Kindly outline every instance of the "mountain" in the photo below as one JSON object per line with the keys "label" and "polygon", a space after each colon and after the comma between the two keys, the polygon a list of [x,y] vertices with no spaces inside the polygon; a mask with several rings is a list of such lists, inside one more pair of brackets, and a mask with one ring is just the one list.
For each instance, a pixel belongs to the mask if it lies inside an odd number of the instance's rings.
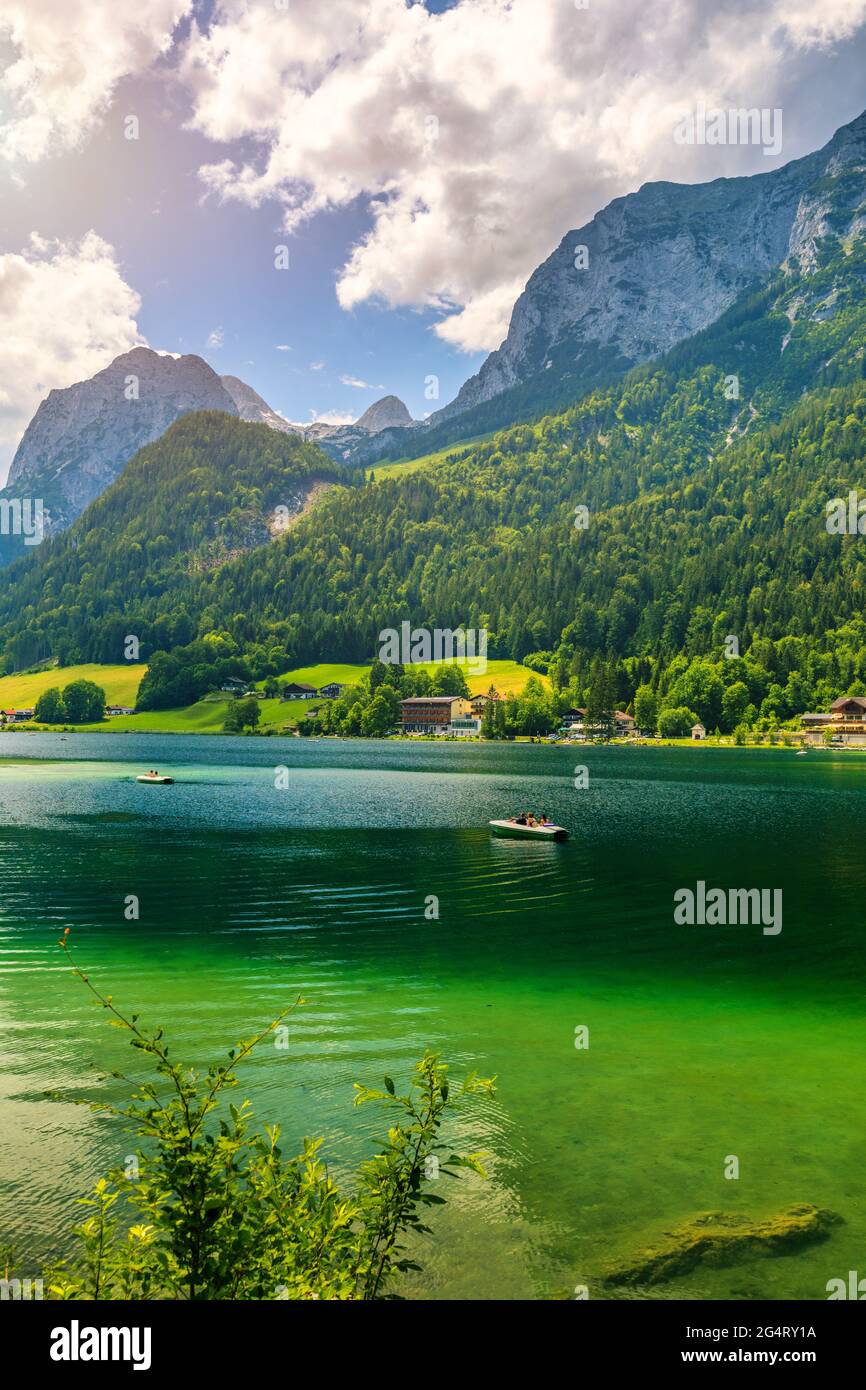
{"label": "mountain", "polygon": [[[67,662],[114,659],[120,635],[140,633],[143,654],[171,647],[171,679],[147,698],[175,699],[186,675],[198,690],[209,677],[201,640],[216,630],[259,676],[320,660],[361,660],[374,654],[378,632],[406,620],[427,626],[487,628],[490,657],[539,656],[580,704],[601,662],[612,669],[621,702],[648,679],[715,726],[714,705],[680,686],[692,662],[719,665],[709,684],[737,684],[755,709],[818,708],[854,682],[866,682],[866,559],[860,538],[827,534],[826,502],[866,486],[866,237],[840,239],[829,232],[808,271],[775,271],[756,291],[745,293],[708,328],[558,414],[508,428],[444,461],[369,485],[339,468],[309,442],[213,414],[187,416],[141,454],[72,528],[12,568],[0,595],[0,652],[11,669],[56,655]],[[304,489],[314,473],[337,482],[307,515],[299,496],[289,533],[263,542],[263,519],[282,487],[263,486],[267,458],[305,461]],[[223,478],[233,477],[238,449],[243,453],[243,493],[224,497]],[[744,664],[720,662],[722,643],[730,632],[740,640]],[[588,508],[589,528],[575,528],[576,506]]]}
{"label": "mountain", "polygon": [[[62,607],[69,622],[68,637],[77,627],[81,640],[101,653],[99,661],[122,660],[122,635],[138,635],[144,656],[155,646],[189,640],[196,628],[178,605],[171,621],[150,623],[143,606],[167,604],[195,576],[212,579],[221,567],[287,533],[327,485],[349,481],[341,468],[315,446],[293,434],[238,420],[222,410],[184,413],[159,439],[138,451],[119,476],[63,533],[54,536],[9,567],[0,590],[0,607],[26,600],[33,613],[45,603]],[[27,622],[13,645],[19,659],[29,663],[44,644]],[[103,621],[97,616],[96,591],[102,592]],[[57,651],[64,657],[70,650],[62,639]]]}
{"label": "mountain", "polygon": [[417,427],[404,403],[395,395],[388,395],[371,405],[358,420],[348,425],[336,426],[315,422],[304,430],[304,438],[315,439],[333,458],[352,464],[365,459],[372,443],[372,453],[378,457],[375,442],[378,435],[390,439]]}
{"label": "mountain", "polygon": [[[13,460],[5,489],[0,490],[0,500],[41,499],[44,506],[44,535],[52,535],[66,528],[118,475],[138,449],[160,436],[175,420],[189,411],[218,410],[245,420],[264,423],[281,432],[292,428],[251,388],[235,377],[219,377],[203,359],[195,355],[172,356],[139,346],[115,358],[110,365],[86,381],[49,392],[26,429]],[[28,549],[19,535],[0,535],[0,566]]]}
{"label": "mountain", "polygon": [[387,428],[410,426],[414,423],[406,405],[395,395],[388,395],[370,406],[355,423],[355,427],[373,435]]}
{"label": "mountain", "polygon": [[[208,679],[206,635],[219,632],[260,676],[321,660],[361,661],[375,653],[378,632],[406,620],[426,626],[486,628],[490,657],[528,658],[553,672],[572,704],[585,704],[601,669],[622,703],[646,682],[715,728],[722,692],[753,720],[789,717],[866,682],[866,555],[860,534],[833,534],[826,524],[828,504],[866,486],[866,166],[856,130],[802,193],[783,262],[766,252],[760,274],[710,323],[650,360],[591,388],[567,408],[525,420],[374,484],[328,460],[314,444],[212,413],[184,417],[159,472],[147,471],[147,449],[69,531],[13,566],[0,590],[0,654],[11,670],[55,655],[67,661],[111,660],[119,633],[141,633],[144,652],[172,648],[149,700],[174,699],[187,674],[197,689]],[[312,509],[299,498],[287,534],[263,540],[261,507],[274,504],[259,460],[280,446],[338,483]],[[240,499],[222,495],[247,438],[250,442]],[[725,663],[720,653],[727,635],[737,635],[743,658]],[[744,234],[739,195],[731,203],[730,237]],[[676,287],[649,285],[645,292],[668,301]],[[180,472],[179,494],[162,495],[175,470]],[[789,217],[789,192],[780,181],[779,205]],[[722,203],[714,236],[725,235]],[[574,524],[585,507],[588,526]]]}
{"label": "mountain", "polygon": [[239,417],[245,421],[264,424],[280,432],[301,433],[300,428],[287,421],[270,407],[264,399],[251,387],[235,376],[229,375],[222,375],[219,379],[236,406]]}
{"label": "mountain", "polygon": [[[761,283],[771,271],[784,266],[799,274],[815,266],[820,242],[827,234],[849,237],[865,226],[866,113],[838,131],[823,149],[766,174],[689,185],[666,182],[646,183],[636,192],[614,200],[585,225],[566,234],[546,261],[534,271],[513,309],[507,337],[462,387],[454,401],[431,415],[421,429],[378,439],[379,456],[418,455],[563,405],[639,364],[653,359],[717,319],[750,286]],[[580,247],[586,248],[587,268],[575,268]],[[377,451],[366,446],[364,462],[372,459]]]}

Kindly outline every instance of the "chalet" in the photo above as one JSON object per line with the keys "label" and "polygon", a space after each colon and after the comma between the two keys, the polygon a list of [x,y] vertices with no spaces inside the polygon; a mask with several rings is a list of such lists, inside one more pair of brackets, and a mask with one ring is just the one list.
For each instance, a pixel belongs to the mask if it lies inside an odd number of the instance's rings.
{"label": "chalet", "polygon": [[471,713],[470,701],[460,696],[425,696],[400,700],[402,733],[419,734],[446,734],[453,720],[465,717]]}
{"label": "chalet", "polygon": [[318,689],[318,695],[328,699],[335,699],[347,688],[345,684],[334,682],[330,682]]}
{"label": "chalet", "polygon": [[109,717],[125,715],[130,715],[135,712],[133,708],[120,705],[107,705],[105,708],[105,715]]}
{"label": "chalet", "polygon": [[1,711],[5,722],[25,722],[34,718],[35,714],[35,709],[32,708],[28,709],[8,709]]}
{"label": "chalet", "polygon": [[706,727],[701,723],[699,722],[691,727],[691,738],[694,740],[703,740],[706,736]]}
{"label": "chalet", "polygon": [[287,682],[281,688],[281,699],[286,700],[292,700],[313,698],[319,693],[315,687],[307,684],[294,682]]}
{"label": "chalet", "polygon": [[[597,725],[587,729],[585,722],[586,708],[571,708],[563,713],[561,717],[561,728],[570,730],[575,736],[584,736],[596,734],[602,732],[602,726]],[[636,725],[633,716],[619,710],[614,710],[612,714],[613,730],[615,735],[623,735],[635,732]]]}
{"label": "chalet", "polygon": [[492,694],[488,693],[480,693],[470,697],[470,705],[472,713],[476,718],[481,718],[483,715],[487,706],[499,702],[501,698],[498,692],[494,691]]}
{"label": "chalet", "polygon": [[841,725],[858,725],[861,732],[866,722],[866,697],[849,696],[838,699],[831,704],[830,713],[834,722]]}
{"label": "chalet", "polygon": [[833,702],[828,712],[807,712],[800,716],[806,739],[815,742],[828,732],[835,743],[850,743],[857,746],[866,745],[866,698],[857,696],[844,696]]}
{"label": "chalet", "polygon": [[246,693],[247,687],[247,682],[238,678],[229,677],[224,679],[220,686],[220,690],[225,693],[234,694],[242,694]]}

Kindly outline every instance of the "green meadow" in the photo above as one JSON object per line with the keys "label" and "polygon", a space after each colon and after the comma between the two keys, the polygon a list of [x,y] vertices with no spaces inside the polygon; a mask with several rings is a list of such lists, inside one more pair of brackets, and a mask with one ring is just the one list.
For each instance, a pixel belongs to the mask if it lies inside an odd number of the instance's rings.
{"label": "green meadow", "polygon": [[433,467],[449,460],[461,460],[476,444],[492,437],[492,431],[449,446],[418,458],[411,458],[375,465],[370,471],[376,483],[394,477],[403,478],[413,473]]}
{"label": "green meadow", "polygon": [[[62,668],[55,668],[0,678],[0,708],[31,707],[46,689],[83,678],[93,681],[104,689],[109,703],[133,705],[146,666],[88,664]],[[232,698],[216,691],[187,707],[110,717],[97,724],[63,726],[75,732],[153,732],[221,734]],[[463,662],[471,694],[486,692],[492,683],[502,696],[520,692],[534,672],[511,660],[490,660],[485,674],[473,674]],[[322,663],[290,670],[278,677],[281,681],[312,685],[319,688],[334,681],[346,685],[356,684],[370,669],[367,663]],[[299,700],[261,699],[259,733],[280,733],[294,728],[308,709],[321,703],[321,697]],[[427,663],[424,668],[433,674],[440,663]],[[48,727],[25,724],[20,728]],[[538,677],[545,685],[548,678]]]}

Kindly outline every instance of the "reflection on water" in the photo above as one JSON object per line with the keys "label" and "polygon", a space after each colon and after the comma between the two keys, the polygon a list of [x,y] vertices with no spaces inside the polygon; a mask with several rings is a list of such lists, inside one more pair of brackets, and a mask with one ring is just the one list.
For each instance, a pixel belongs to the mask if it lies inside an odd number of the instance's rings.
{"label": "reflection on water", "polygon": [[[405,1075],[426,1045],[441,1049],[455,1069],[499,1074],[499,1091],[453,1121],[468,1145],[488,1151],[491,1180],[452,1185],[413,1292],[448,1297],[566,1296],[581,1281],[600,1297],[604,1264],[675,1220],[712,1208],[769,1213],[795,1200],[834,1207],[847,1221],[825,1246],[790,1257],[697,1273],[651,1292],[658,1297],[823,1297],[826,1280],[855,1266],[864,1236],[860,1107],[864,1079],[862,901],[866,871],[860,846],[866,762],[829,752],[795,762],[792,752],[586,748],[589,788],[573,788],[574,750],[541,747],[124,736],[0,736],[0,1123],[4,1135],[0,1187],[3,1234],[38,1262],[76,1214],[72,1204],[98,1171],[128,1153],[130,1138],[80,1107],[44,1099],[42,1093],[121,1095],[104,1071],[138,1062],[65,968],[55,940],[68,925],[80,960],[121,1002],[164,1024],[191,1060],[205,1062],[302,993],[308,1003],[291,1018],[289,1051],[267,1050],[249,1065],[244,1092],[294,1140],[322,1131],[335,1164],[344,1171],[364,1156],[379,1124],[371,1109],[351,1110],[353,1081]],[[774,939],[751,927],[674,927],[673,892],[701,878],[710,885],[782,888],[785,929]],[[491,839],[486,821],[523,807],[544,811],[573,831],[565,846]],[[172,788],[137,785],[135,775],[151,765],[178,778]],[[741,1180],[724,1181],[725,1155],[739,1155]],[[140,898],[139,921],[123,917],[128,894]],[[589,1050],[574,1049],[576,1026],[590,1028]],[[289,767],[288,790],[275,789],[276,766]]]}

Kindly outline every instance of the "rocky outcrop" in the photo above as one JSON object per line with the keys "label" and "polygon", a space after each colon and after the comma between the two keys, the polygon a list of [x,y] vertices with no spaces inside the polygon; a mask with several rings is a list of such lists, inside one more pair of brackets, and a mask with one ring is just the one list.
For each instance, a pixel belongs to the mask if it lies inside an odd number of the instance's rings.
{"label": "rocky outcrop", "polygon": [[332,458],[345,462],[361,461],[366,455],[369,447],[376,436],[382,436],[390,441],[392,437],[389,431],[396,431],[397,435],[404,429],[413,429],[417,426],[404,403],[397,396],[389,395],[371,405],[358,420],[351,424],[333,427],[318,421],[304,429],[304,437],[319,443]]}
{"label": "rocky outcrop", "polygon": [[771,1255],[792,1250],[826,1238],[834,1225],[841,1223],[842,1218],[832,1212],[807,1204],[796,1204],[772,1217],[755,1219],[745,1215],[716,1212],[705,1213],[665,1234],[658,1243],[640,1250],[630,1259],[608,1271],[604,1281],[610,1285],[636,1285],[660,1283],[688,1273],[701,1264],[720,1266],[758,1255]]}
{"label": "rocky outcrop", "polygon": [[300,427],[291,424],[270,407],[264,399],[250,386],[234,375],[222,375],[219,380],[232,399],[242,420],[254,423],[261,423],[281,432],[294,433],[302,433]]}
{"label": "rocky outcrop", "polygon": [[866,227],[866,114],[837,132],[825,149],[768,173],[691,185],[662,182],[646,184],[634,193],[614,200],[587,224],[566,234],[552,255],[534,272],[514,307],[506,340],[463,386],[454,401],[428,418],[432,427],[544,374],[573,378],[575,398],[594,383],[600,364],[619,371],[653,358],[714,321],[747,288],[786,263],[808,271],[817,261],[821,239],[830,231],[845,237]]}
{"label": "rocky outcrop", "polygon": [[46,535],[64,529],[115,479],[138,449],[159,437],[180,416],[190,411],[217,409],[237,417],[239,409],[218,376],[201,357],[192,355],[175,357],[139,347],[121,355],[91,379],[63,389],[52,390],[35,413],[15,453],[6,489],[7,495],[42,497],[46,511]]}

